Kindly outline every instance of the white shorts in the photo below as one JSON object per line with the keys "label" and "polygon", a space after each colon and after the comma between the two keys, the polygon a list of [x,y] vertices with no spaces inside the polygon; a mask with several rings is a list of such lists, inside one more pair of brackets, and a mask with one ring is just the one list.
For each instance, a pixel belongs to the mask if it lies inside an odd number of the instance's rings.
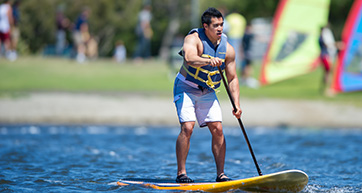
{"label": "white shorts", "polygon": [[222,117],[221,108],[215,92],[212,90],[204,89],[202,90],[191,85],[187,84],[185,80],[180,80],[180,78],[176,78],[174,86],[174,102],[176,107],[179,120],[180,123],[187,122],[193,122],[197,120],[200,127],[205,127],[207,122],[222,122]]}

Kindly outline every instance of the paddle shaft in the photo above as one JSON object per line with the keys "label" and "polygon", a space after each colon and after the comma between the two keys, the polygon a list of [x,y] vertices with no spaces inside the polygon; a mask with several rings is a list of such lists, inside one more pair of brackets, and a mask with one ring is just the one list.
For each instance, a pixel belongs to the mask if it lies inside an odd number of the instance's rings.
{"label": "paddle shaft", "polygon": [[[245,139],[249,148],[249,150],[253,159],[255,165],[257,169],[259,176],[261,176],[263,175],[260,169],[255,156],[251,145],[244,127],[242,122],[240,118],[237,119],[244,136]],[[220,67],[218,65],[218,69],[225,87],[230,100],[232,105],[234,109],[235,112],[237,108],[236,107],[234,100],[228,87],[228,83],[227,83],[222,71]]]}

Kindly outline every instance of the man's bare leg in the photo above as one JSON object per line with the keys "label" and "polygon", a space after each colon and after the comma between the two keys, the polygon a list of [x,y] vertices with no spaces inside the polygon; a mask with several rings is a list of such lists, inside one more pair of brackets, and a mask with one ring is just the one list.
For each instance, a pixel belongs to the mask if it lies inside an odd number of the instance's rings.
{"label": "man's bare leg", "polygon": [[226,144],[221,122],[208,122],[207,125],[212,135],[212,150],[214,157],[216,165],[217,172],[217,176],[221,178],[222,179],[227,178],[227,176],[222,174],[224,174],[224,168],[226,149]]}
{"label": "man's bare leg", "polygon": [[186,161],[190,146],[190,140],[193,130],[195,123],[196,122],[184,122],[186,123],[181,123],[181,130],[176,142],[176,149],[177,163],[178,167],[177,174],[178,176],[182,174],[186,174]]}

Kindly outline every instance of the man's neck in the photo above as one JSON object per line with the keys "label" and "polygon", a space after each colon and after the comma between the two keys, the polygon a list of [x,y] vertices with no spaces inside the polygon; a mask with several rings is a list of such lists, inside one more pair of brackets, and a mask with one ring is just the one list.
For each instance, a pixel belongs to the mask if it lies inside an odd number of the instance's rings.
{"label": "man's neck", "polygon": [[221,40],[222,39],[214,39],[210,38],[210,36],[206,33],[205,33],[207,37],[211,42],[214,46],[215,47],[217,47],[219,44]]}

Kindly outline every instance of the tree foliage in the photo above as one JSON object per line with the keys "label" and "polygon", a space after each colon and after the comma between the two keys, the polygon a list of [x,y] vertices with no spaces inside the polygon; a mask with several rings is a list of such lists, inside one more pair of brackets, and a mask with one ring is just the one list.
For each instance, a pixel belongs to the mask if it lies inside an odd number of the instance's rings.
{"label": "tree foliage", "polygon": [[[30,53],[39,53],[46,45],[55,44],[56,27],[55,22],[56,12],[59,6],[63,6],[65,15],[74,23],[78,15],[85,6],[91,8],[90,23],[90,33],[95,36],[99,43],[99,52],[101,56],[108,56],[112,55],[114,45],[117,40],[123,40],[127,48],[129,56],[131,56],[135,48],[137,41],[135,33],[138,17],[138,13],[141,9],[144,2],[151,2],[153,15],[152,26],[154,33],[152,40],[152,55],[159,55],[161,47],[168,46],[173,38],[178,35],[183,36],[189,31],[192,26],[193,12],[195,8],[193,3],[197,3],[199,16],[195,17],[199,20],[201,13],[208,7],[222,8],[230,12],[238,12],[245,16],[248,21],[257,17],[265,17],[272,18],[279,1],[275,0],[168,0],[79,0],[44,0],[40,1],[34,0],[23,0],[20,5],[21,20],[20,24],[21,36],[22,42],[27,45]],[[330,20],[337,39],[339,39],[344,23],[353,0],[331,0]],[[70,43],[72,43],[71,33],[72,29],[69,29],[67,38]]]}

